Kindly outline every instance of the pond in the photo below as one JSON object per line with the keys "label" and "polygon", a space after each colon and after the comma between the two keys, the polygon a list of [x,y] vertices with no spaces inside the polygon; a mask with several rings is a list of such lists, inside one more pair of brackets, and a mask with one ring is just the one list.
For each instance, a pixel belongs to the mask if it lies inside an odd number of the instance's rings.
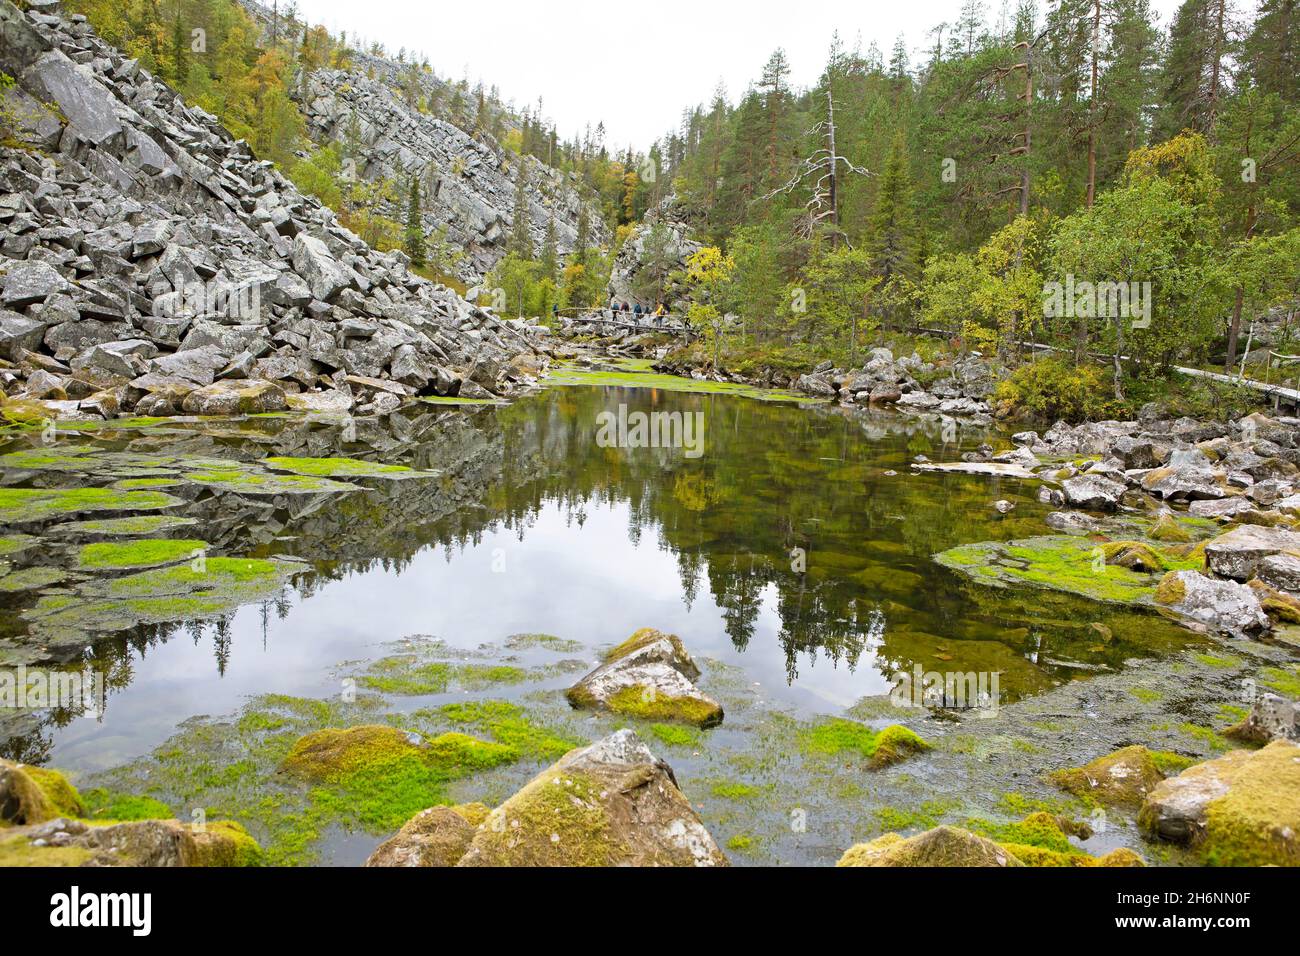
{"label": "pond", "polygon": [[[741,704],[797,722],[845,714],[861,701],[889,693],[900,671],[996,672],[1003,704],[1122,666],[1132,656],[1174,654],[1197,638],[1156,615],[1045,590],[983,587],[934,562],[933,555],[964,543],[1028,538],[1047,532],[1035,481],[912,471],[915,456],[950,462],[985,442],[1007,445],[996,432],[944,428],[940,421],[650,385],[623,378],[592,384],[579,375],[507,405],[464,408],[429,407],[369,423],[275,417],[230,421],[154,421],[11,439],[0,446],[8,489],[112,487],[114,494],[154,494],[174,499],[138,514],[195,519],[150,537],[196,543],[207,563],[233,557],[269,572],[245,591],[217,592],[195,620],[181,620],[190,591],[146,610],[112,590],[123,575],[159,573],[88,563],[87,543],[135,540],[73,523],[85,514],[21,515],[27,548],[8,559],[17,567],[54,568],[63,578],[2,596],[0,663],[87,665],[106,675],[103,712],[83,717],[64,711],[12,714],[0,723],[0,755],[68,770],[79,783],[127,784],[150,776],[130,768],[201,719],[261,714],[267,700],[330,700],[356,687],[390,718],[486,700],[511,702],[582,739],[595,731],[565,714],[561,693],[608,648],[644,626],[676,634]],[[601,427],[642,411],[703,423],[694,447],[619,447]],[[282,860],[358,863],[379,838],[327,819],[313,855]],[[545,760],[536,760],[479,789],[502,794]],[[342,457],[409,467],[394,473],[324,463]],[[175,813],[206,795],[198,784],[180,798],[157,790]],[[759,751],[729,718],[732,755]],[[413,683],[409,667],[437,659],[437,679]],[[699,761],[697,738],[672,763]],[[480,798],[472,782],[460,781],[455,793]],[[1007,515],[992,507],[1001,498],[1016,505]]]}

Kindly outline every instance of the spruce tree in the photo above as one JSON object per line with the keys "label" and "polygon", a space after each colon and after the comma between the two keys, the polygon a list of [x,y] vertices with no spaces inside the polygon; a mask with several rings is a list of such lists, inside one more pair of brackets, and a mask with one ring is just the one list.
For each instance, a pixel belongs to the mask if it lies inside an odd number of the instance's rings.
{"label": "spruce tree", "polygon": [[426,244],[422,220],[419,177],[413,174],[410,180],[406,226],[403,241],[403,249],[416,267],[426,266]]}

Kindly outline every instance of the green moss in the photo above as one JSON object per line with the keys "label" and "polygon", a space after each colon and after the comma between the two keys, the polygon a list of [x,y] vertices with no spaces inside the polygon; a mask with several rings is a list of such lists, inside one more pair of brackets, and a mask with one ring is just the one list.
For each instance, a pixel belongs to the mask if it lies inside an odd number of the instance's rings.
{"label": "green moss", "polygon": [[464,665],[456,669],[456,677],[463,687],[470,690],[475,690],[499,684],[519,684],[528,678],[528,672],[519,667],[507,665]]}
{"label": "green moss", "polygon": [[808,753],[827,755],[840,755],[846,753],[857,753],[867,758],[872,767],[882,767],[899,761],[910,755],[930,749],[930,745],[914,732],[900,725],[892,725],[878,732],[862,724],[840,718],[836,718],[815,725],[799,734],[800,746]]}
{"label": "green moss", "polygon": [[1147,537],[1152,540],[1171,543],[1190,542],[1193,538],[1192,534],[1170,513],[1162,513],[1147,532]]}
{"label": "green moss", "polygon": [[0,493],[0,523],[31,523],[83,512],[159,510],[184,504],[182,500],[162,492],[152,491],[137,491],[121,492],[103,488],[54,489],[31,489],[1,488]]}
{"label": "green moss", "polygon": [[641,628],[626,640],[610,650],[604,655],[603,660],[607,662],[617,660],[643,647],[662,639],[668,639],[682,655],[687,654],[679,638],[674,635],[668,635],[653,628]]}
{"label": "green moss", "polygon": [[80,551],[77,559],[78,567],[89,570],[114,570],[148,568],[190,560],[197,553],[205,553],[209,546],[206,542],[195,539],[145,539],[126,543],[104,542],[85,545]]}
{"label": "green moss", "polygon": [[198,851],[196,865],[206,867],[250,867],[261,866],[264,861],[264,855],[261,847],[237,821],[220,820],[206,823],[203,831],[194,833]]}
{"label": "green moss", "polygon": [[87,818],[110,821],[128,821],[152,819],[172,819],[175,815],[166,804],[152,797],[119,793],[100,786],[84,792],[83,797]]}
{"label": "green moss", "polygon": [[453,723],[471,727],[514,749],[524,756],[541,760],[553,760],[586,742],[538,724],[529,719],[519,705],[502,701],[486,701],[445,705],[435,712]]}
{"label": "green moss", "polygon": [[59,568],[35,567],[22,568],[17,570],[8,570],[6,563],[0,561],[0,593],[17,593],[27,591],[39,590],[64,581],[68,576],[66,572]]}
{"label": "green moss", "polygon": [[1129,693],[1138,700],[1144,703],[1155,703],[1164,699],[1164,693],[1156,689],[1139,686],[1131,687]]}
{"label": "green moss", "polygon": [[1223,751],[1229,749],[1229,743],[1219,732],[1212,728],[1189,722],[1184,722],[1178,726],[1182,732],[1202,742],[1213,751]]}
{"label": "green moss", "polygon": [[186,480],[219,490],[248,495],[316,494],[337,493],[361,490],[360,486],[346,482],[308,475],[288,474],[272,474],[232,465],[229,469],[224,467],[188,472],[183,475]]}
{"label": "green moss", "polygon": [[1236,658],[1214,655],[1206,653],[1194,653],[1194,658],[1201,663],[1209,667],[1220,669],[1227,669],[1237,667],[1241,665],[1241,660]]}
{"label": "green moss", "polygon": [[110,519],[95,519],[59,524],[54,530],[63,533],[85,535],[120,536],[153,535],[196,524],[197,519],[174,516],[154,515],[145,515]]}
{"label": "green moss", "polygon": [[600,386],[620,388],[651,388],[665,391],[701,394],[728,394],[767,401],[788,402],[800,404],[816,404],[822,400],[800,393],[771,389],[763,389],[741,384],[701,381],[667,374],[633,371],[595,371],[574,366],[562,364],[555,366],[545,383],[552,386]]}
{"label": "green moss", "polygon": [[[632,685],[619,690],[608,699],[607,706],[613,712],[650,721],[675,720],[703,728],[717,725],[723,718],[722,708],[716,703],[702,698],[683,696],[674,696],[656,692],[650,686]],[[571,703],[575,703],[575,697],[581,701],[581,694],[571,689],[569,697]],[[588,704],[575,704],[575,706],[591,706]]]}
{"label": "green moss", "polygon": [[28,766],[23,768],[44,795],[54,816],[69,817],[85,817],[85,808],[81,797],[78,792],[60,771],[42,767]]}
{"label": "green moss", "polygon": [[411,737],[392,726],[368,725],[341,730],[329,728],[306,735],[293,746],[283,764],[285,771],[320,785],[312,793],[313,802],[346,819],[353,818],[366,828],[396,829],[419,810],[448,801],[445,787],[449,781],[518,759],[518,750],[503,744],[484,741],[458,733],[446,733],[429,740]]}
{"label": "green moss", "polygon": [[648,730],[653,736],[666,745],[674,747],[689,748],[699,747],[701,743],[701,733],[696,728],[674,724],[654,723],[649,726]]}
{"label": "green moss", "polygon": [[[452,665],[441,662],[433,662],[413,667],[399,672],[383,673],[385,662],[381,661],[377,666],[382,672],[366,675],[361,678],[361,684],[384,693],[416,696],[443,693],[449,686],[453,670]],[[392,659],[388,659],[391,667]]]}
{"label": "green moss", "polygon": [[34,847],[27,838],[19,836],[6,838],[0,830],[0,868],[35,867],[78,867],[83,865],[93,857],[92,851],[78,847]]}
{"label": "green moss", "polygon": [[1140,806],[1150,792],[1164,777],[1151,752],[1143,746],[1129,746],[1094,760],[1084,766],[1053,771],[1047,778],[1054,785],[1088,803],[1133,808]]}
{"label": "green moss", "polygon": [[753,799],[761,793],[760,788],[746,783],[735,781],[719,781],[712,785],[711,792],[714,796],[724,799],[741,801]]}
{"label": "green moss", "polygon": [[263,464],[270,468],[299,475],[322,478],[349,477],[408,477],[422,475],[408,466],[376,463],[358,459],[342,458],[314,458],[272,457],[264,460]]}
{"label": "green moss", "polygon": [[[1070,536],[1046,536],[1013,541],[964,545],[936,555],[935,560],[942,565],[961,572],[978,583],[999,586],[1030,586],[1071,593],[1099,601],[1124,604],[1149,604],[1156,590],[1150,575],[1105,560],[1106,548],[1111,546],[1113,555],[1122,553],[1113,543],[1098,552],[1098,545],[1087,539]],[[1149,560],[1175,567],[1186,562],[1168,555],[1160,556],[1146,545],[1140,545]]]}
{"label": "green moss", "polygon": [[757,848],[758,842],[757,838],[749,834],[735,834],[727,840],[726,844],[727,848],[735,852],[747,853],[752,851]]}
{"label": "green moss", "polygon": [[598,780],[581,773],[566,771],[562,775],[544,774],[533,780],[501,807],[495,810],[475,836],[474,849],[486,865],[539,866],[610,866],[623,857],[625,850],[612,828],[601,798],[607,788]]}
{"label": "green moss", "polygon": [[1167,776],[1176,774],[1196,763],[1196,758],[1187,756],[1171,751],[1151,751],[1150,755],[1156,766]]}
{"label": "green moss", "polygon": [[1276,667],[1267,667],[1262,669],[1260,673],[1260,683],[1282,695],[1293,700],[1300,700],[1300,666],[1292,665],[1288,668]]}
{"label": "green moss", "polygon": [[573,654],[582,650],[583,646],[580,642],[566,639],[547,634],[526,633],[522,634],[511,635],[505,642],[506,647],[513,650],[523,650],[535,648],[541,648],[559,653]]}
{"label": "green moss", "polygon": [[20,534],[0,536],[0,558],[23,552],[37,544],[39,539],[33,536]]}
{"label": "green moss", "polygon": [[872,811],[878,830],[900,832],[911,830],[923,830],[932,828],[938,824],[941,818],[957,806],[952,801],[934,800],[921,803],[913,807],[881,806]]}

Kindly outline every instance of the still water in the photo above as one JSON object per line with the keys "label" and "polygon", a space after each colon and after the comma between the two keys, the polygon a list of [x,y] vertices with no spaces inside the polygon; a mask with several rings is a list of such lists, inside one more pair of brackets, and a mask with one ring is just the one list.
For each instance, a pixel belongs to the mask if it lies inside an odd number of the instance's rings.
{"label": "still water", "polygon": [[[1034,484],[986,477],[913,473],[908,465],[917,454],[948,461],[998,435],[966,429],[945,446],[937,422],[708,394],[616,387],[571,386],[549,389],[502,407],[423,411],[355,435],[328,424],[280,419],[90,436],[101,447],[133,451],[166,449],[251,460],[270,455],[343,455],[441,470],[438,481],[412,481],[278,507],[228,494],[191,498],[202,535],[228,554],[295,555],[311,564],[275,601],[246,605],[220,621],[140,628],[99,641],[91,659],[111,675],[103,716],[53,721],[6,743],[7,754],[76,771],[105,769],[151,751],[191,716],[230,714],[251,696],[270,692],[321,698],[337,693],[339,664],[381,657],[388,643],[412,635],[435,635],[454,648],[473,649],[521,633],[548,633],[582,644],[583,659],[647,626],[679,634],[693,654],[737,665],[750,683],[798,713],[839,713],[862,697],[889,692],[891,675],[919,664],[927,669],[1000,671],[1003,700],[1012,700],[1185,639],[1185,632],[1155,617],[1042,591],[1017,593],[972,585],[932,561],[932,554],[961,543],[1032,536],[1046,531]],[[703,413],[703,454],[690,458],[679,449],[601,447],[599,414],[626,410]],[[991,507],[998,498],[1017,505],[1008,516]],[[1097,642],[1098,621],[1115,635],[1104,645]]]}

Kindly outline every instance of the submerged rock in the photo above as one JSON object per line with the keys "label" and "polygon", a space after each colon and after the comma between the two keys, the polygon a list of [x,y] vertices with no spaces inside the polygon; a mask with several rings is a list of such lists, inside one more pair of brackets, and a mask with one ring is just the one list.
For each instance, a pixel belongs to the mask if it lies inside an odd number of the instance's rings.
{"label": "submerged rock", "polygon": [[1147,837],[1189,846],[1209,865],[1236,866],[1300,866],[1300,745],[1290,741],[1276,741],[1257,751],[1239,750],[1192,767],[1158,785],[1144,803],[1138,818],[1139,826]]}
{"label": "submerged rock", "polygon": [[491,813],[478,828],[459,866],[725,866],[729,863],[679,788],[669,765],[658,759],[631,730],[624,729],[588,746],[571,751]]}
{"label": "submerged rock", "polygon": [[1110,806],[1137,809],[1164,777],[1151,752],[1141,746],[1129,746],[1097,759],[1081,767],[1055,771],[1047,778],[1056,786],[1080,798]]}
{"label": "submerged rock", "polygon": [[706,727],[721,723],[724,711],[719,703],[697,689],[694,682],[701,674],[679,638],[646,627],[607,654],[605,663],[584,677],[566,692],[570,704],[577,708],[594,708],[655,720],[675,720]]}

